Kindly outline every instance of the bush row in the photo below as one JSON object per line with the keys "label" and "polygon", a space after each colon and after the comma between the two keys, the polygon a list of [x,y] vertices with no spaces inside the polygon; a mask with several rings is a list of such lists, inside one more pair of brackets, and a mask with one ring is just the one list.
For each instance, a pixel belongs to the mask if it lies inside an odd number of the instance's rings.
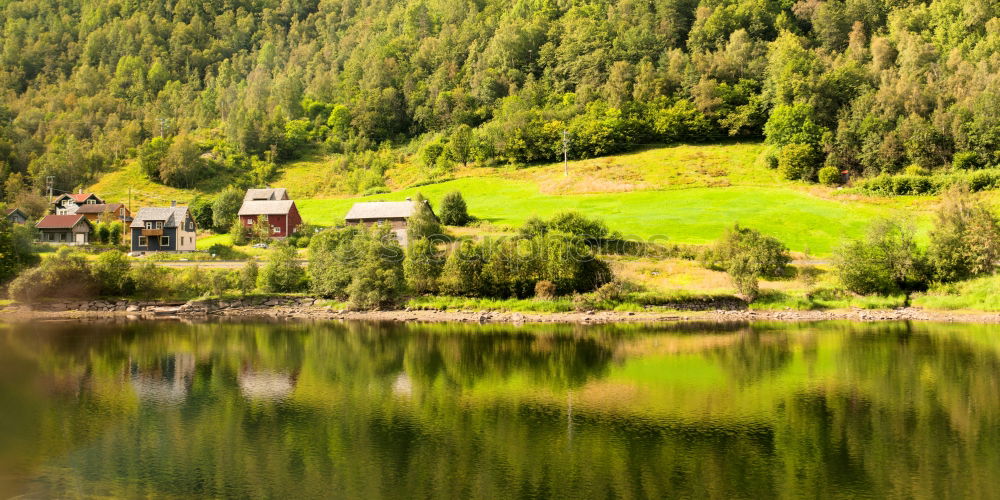
{"label": "bush row", "polygon": [[1000,188],[1000,168],[994,168],[965,172],[957,172],[933,175],[914,175],[910,174],[890,175],[881,175],[861,181],[857,186],[859,190],[872,194],[884,196],[903,195],[929,195],[941,193],[951,187],[963,187],[973,192],[985,191]]}

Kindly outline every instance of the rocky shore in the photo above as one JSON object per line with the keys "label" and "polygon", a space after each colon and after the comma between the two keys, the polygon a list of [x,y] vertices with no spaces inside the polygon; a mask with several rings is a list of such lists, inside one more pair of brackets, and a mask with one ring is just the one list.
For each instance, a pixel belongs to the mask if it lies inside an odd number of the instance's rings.
{"label": "rocky shore", "polygon": [[918,321],[1000,323],[1000,313],[933,311],[914,308],[887,310],[873,310],[859,309],[822,311],[723,309],[696,311],[652,311],[636,312],[596,311],[553,313],[532,313],[460,310],[425,310],[351,311],[329,307],[322,301],[307,297],[255,297],[242,299],[213,299],[179,302],[122,300],[118,301],[58,301],[36,304],[32,306],[14,305],[3,309],[4,318],[15,321],[119,318],[129,320],[179,318],[194,319],[211,317],[293,319],[428,322],[522,323],[566,323],[595,324],[621,322],[708,321],[778,321],[801,322],[840,320],[859,321]]}

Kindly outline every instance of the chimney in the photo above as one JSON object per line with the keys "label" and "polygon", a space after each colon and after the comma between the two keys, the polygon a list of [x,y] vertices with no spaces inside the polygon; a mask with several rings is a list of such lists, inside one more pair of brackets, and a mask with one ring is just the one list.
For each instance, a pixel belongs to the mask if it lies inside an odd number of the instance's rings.
{"label": "chimney", "polygon": [[176,200],[172,200],[171,203],[171,207],[176,207],[177,203]]}
{"label": "chimney", "polygon": [[82,194],[82,187],[81,187],[79,188],[78,189],[78,194]]}

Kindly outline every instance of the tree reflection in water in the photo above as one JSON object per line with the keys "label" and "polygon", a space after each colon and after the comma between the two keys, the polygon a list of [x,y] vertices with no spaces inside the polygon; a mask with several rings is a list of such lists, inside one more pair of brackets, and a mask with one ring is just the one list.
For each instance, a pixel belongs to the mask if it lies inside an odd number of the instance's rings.
{"label": "tree reflection in water", "polygon": [[0,496],[231,497],[527,497],[618,498],[680,496],[707,498],[799,496],[990,496],[1000,461],[1000,339],[986,326],[828,323],[806,325],[768,324],[624,326],[403,325],[368,323],[189,323],[163,323],[14,325],[0,335]]}

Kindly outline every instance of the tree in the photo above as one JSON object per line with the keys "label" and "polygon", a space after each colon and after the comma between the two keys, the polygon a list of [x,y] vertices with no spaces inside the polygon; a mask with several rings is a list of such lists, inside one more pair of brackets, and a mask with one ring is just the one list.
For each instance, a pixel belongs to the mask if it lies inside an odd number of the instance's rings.
{"label": "tree", "polygon": [[189,210],[198,228],[209,229],[213,227],[213,206],[214,200],[204,196],[197,196],[189,205]]}
{"label": "tree", "polygon": [[739,294],[751,302],[757,297],[759,290],[759,277],[776,278],[784,275],[791,260],[788,249],[783,243],[776,239],[749,228],[742,227],[737,224],[702,254],[702,262],[707,267],[726,271],[730,276]]}
{"label": "tree", "polygon": [[415,210],[413,214],[407,222],[407,238],[411,241],[423,238],[430,238],[442,235],[443,231],[440,222],[434,213],[428,200],[427,201],[419,192],[414,199]]}
{"label": "tree", "polygon": [[437,291],[437,281],[441,273],[443,265],[443,258],[438,252],[433,242],[427,239],[419,239],[409,243],[406,249],[403,268],[406,281],[412,291],[419,293],[431,293]]}
{"label": "tree", "polygon": [[936,221],[930,233],[931,242],[928,254],[929,260],[934,269],[936,279],[943,282],[959,281],[982,275],[993,274],[997,269],[997,264],[1000,260],[1000,222],[985,203],[964,189],[956,188],[946,193],[942,198],[936,214]]}
{"label": "tree", "polygon": [[903,293],[907,295],[907,303],[911,292],[926,289],[929,273],[925,257],[916,244],[915,231],[912,225],[889,219],[873,222],[864,238],[846,242],[835,253],[835,268],[837,276],[846,288],[854,293],[863,294],[893,295]]}
{"label": "tree", "polygon": [[816,169],[816,163],[818,160],[818,156],[813,147],[807,144],[788,144],[783,146],[778,156],[778,169],[784,178],[790,180],[812,180]]}
{"label": "tree", "polygon": [[251,228],[248,228],[241,219],[237,218],[233,222],[229,232],[231,239],[233,245],[240,246],[246,245],[249,243],[251,234]]}
{"label": "tree", "polygon": [[219,193],[216,197],[212,205],[212,209],[213,225],[217,233],[223,233],[230,229],[237,218],[237,214],[243,202],[243,192],[233,186],[229,186]]}
{"label": "tree", "polygon": [[459,124],[452,133],[449,138],[447,149],[448,154],[451,159],[462,164],[463,166],[467,166],[469,161],[472,157],[473,137],[473,132],[471,127],[466,124]]}
{"label": "tree", "polygon": [[257,263],[251,259],[240,269],[238,280],[238,286],[242,295],[245,296],[253,292],[256,288],[258,280],[259,270]]}
{"label": "tree", "polygon": [[373,227],[362,237],[356,239],[358,262],[358,266],[347,289],[348,301],[353,309],[382,309],[396,306],[401,302],[405,288],[405,281],[403,269],[403,253],[389,227],[379,225]]}
{"label": "tree", "polygon": [[441,223],[451,226],[465,226],[470,220],[465,201],[460,192],[455,191],[446,195],[442,200],[440,210],[440,219]]}
{"label": "tree", "polygon": [[138,164],[145,175],[151,179],[156,180],[160,180],[160,171],[161,165],[168,152],[170,145],[170,141],[161,137],[155,137],[139,149],[138,156]]}
{"label": "tree", "polygon": [[208,173],[205,165],[201,158],[201,149],[188,135],[182,135],[175,138],[171,143],[160,163],[159,172],[159,179],[165,184],[172,187],[189,188],[194,186],[196,182]]}
{"label": "tree", "polygon": [[123,223],[119,221],[115,221],[108,224],[108,242],[113,245],[121,245],[124,229]]}
{"label": "tree", "polygon": [[132,292],[134,288],[134,284],[131,279],[131,264],[129,258],[123,252],[112,250],[100,254],[92,266],[92,272],[98,286],[101,295],[108,296],[117,296],[126,295]]}
{"label": "tree", "polygon": [[259,287],[269,293],[288,293],[301,291],[306,283],[304,270],[297,261],[297,254],[295,248],[283,243],[278,243],[273,249],[266,265],[261,271],[258,280]]}

